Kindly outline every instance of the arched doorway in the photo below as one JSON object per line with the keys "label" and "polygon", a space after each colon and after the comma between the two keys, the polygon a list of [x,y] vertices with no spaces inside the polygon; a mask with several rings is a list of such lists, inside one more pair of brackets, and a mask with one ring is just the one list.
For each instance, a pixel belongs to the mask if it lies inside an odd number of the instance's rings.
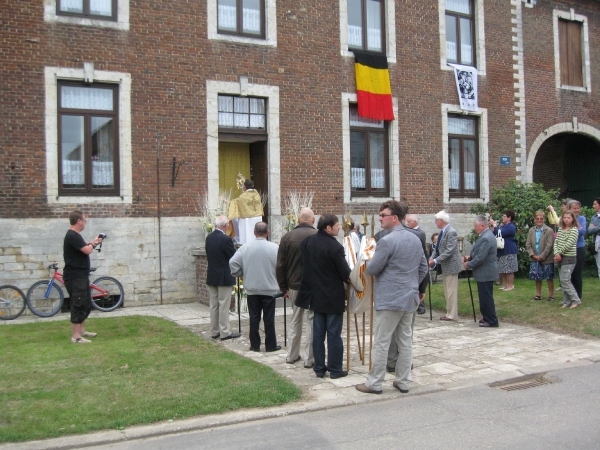
{"label": "arched doorway", "polygon": [[543,184],[546,189],[558,189],[561,198],[568,197],[580,200],[583,205],[590,206],[594,197],[600,196],[600,134],[597,130],[587,127],[591,133],[578,132],[573,132],[565,129],[564,123],[559,129],[548,128],[536,140],[532,148],[528,163],[529,181]]}

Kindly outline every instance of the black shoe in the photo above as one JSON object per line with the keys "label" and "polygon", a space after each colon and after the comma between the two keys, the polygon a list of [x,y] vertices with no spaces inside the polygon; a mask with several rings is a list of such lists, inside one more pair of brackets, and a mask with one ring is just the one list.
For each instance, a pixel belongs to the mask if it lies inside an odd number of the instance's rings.
{"label": "black shoe", "polygon": [[251,351],[256,352],[260,352],[260,348],[255,348],[251,346],[249,349]]}
{"label": "black shoe", "polygon": [[266,352],[273,352],[281,350],[283,348],[279,345],[278,345],[274,348],[270,349],[266,349]]}
{"label": "black shoe", "polygon": [[498,327],[498,324],[492,325],[484,321],[479,323],[479,327]]}
{"label": "black shoe", "polygon": [[324,378],[325,372],[315,372],[316,376],[316,377],[320,378]]}
{"label": "black shoe", "polygon": [[395,368],[386,367],[387,372],[389,373],[393,373],[395,372]]}
{"label": "black shoe", "polygon": [[345,377],[348,375],[348,371],[340,371],[342,372],[338,372],[330,373],[330,378],[332,379],[336,379]]}
{"label": "black shoe", "polygon": [[221,338],[221,341],[223,341],[231,339],[239,338],[241,335],[241,333],[231,333],[231,334],[223,338]]}
{"label": "black shoe", "polygon": [[420,302],[418,308],[417,307],[417,312],[420,316],[421,315],[426,313],[426,308],[424,302]]}
{"label": "black shoe", "polygon": [[395,380],[393,383],[393,387],[397,388],[401,393],[407,393],[410,391],[407,389],[401,389]]}
{"label": "black shoe", "polygon": [[211,336],[212,339],[216,339],[220,338],[220,335],[215,335],[217,336]]}

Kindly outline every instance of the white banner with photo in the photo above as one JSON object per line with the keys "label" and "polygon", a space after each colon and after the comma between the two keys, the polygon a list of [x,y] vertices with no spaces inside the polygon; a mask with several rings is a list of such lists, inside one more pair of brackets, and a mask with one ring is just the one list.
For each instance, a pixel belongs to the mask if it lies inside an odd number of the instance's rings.
{"label": "white banner with photo", "polygon": [[478,111],[478,91],[477,82],[478,78],[477,73],[477,68],[455,64],[449,64],[454,70],[458,96],[461,109],[468,111]]}

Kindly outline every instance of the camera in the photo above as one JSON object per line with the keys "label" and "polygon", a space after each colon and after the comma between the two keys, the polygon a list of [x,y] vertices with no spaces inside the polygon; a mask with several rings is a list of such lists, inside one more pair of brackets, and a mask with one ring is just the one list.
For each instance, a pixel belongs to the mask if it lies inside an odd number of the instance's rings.
{"label": "camera", "polygon": [[98,237],[102,239],[106,239],[107,237],[108,236],[104,233],[99,233]]}

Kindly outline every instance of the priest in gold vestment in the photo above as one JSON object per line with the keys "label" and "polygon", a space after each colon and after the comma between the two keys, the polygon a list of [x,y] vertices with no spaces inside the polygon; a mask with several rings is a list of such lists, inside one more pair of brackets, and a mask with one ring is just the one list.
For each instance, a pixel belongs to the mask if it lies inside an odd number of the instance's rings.
{"label": "priest in gold vestment", "polygon": [[264,213],[260,194],[254,188],[254,182],[248,179],[244,181],[243,193],[237,198],[231,200],[228,209],[228,219],[233,222],[235,233],[234,239],[240,244],[244,244],[255,239],[254,232],[254,228],[255,224],[262,221],[262,217]]}

